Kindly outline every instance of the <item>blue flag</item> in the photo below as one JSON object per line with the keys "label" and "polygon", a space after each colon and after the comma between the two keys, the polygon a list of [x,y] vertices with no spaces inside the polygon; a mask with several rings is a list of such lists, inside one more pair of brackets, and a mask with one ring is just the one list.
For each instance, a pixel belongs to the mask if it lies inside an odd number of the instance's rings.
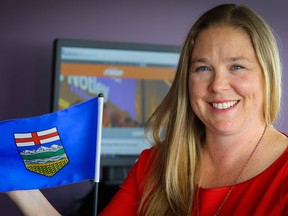
{"label": "blue flag", "polygon": [[14,190],[37,189],[59,186],[64,184],[68,184],[85,180],[92,180],[99,181],[100,145],[101,139],[102,119],[103,97],[98,97],[83,103],[68,108],[64,110],[36,117],[10,120],[0,122],[0,192],[4,192]]}

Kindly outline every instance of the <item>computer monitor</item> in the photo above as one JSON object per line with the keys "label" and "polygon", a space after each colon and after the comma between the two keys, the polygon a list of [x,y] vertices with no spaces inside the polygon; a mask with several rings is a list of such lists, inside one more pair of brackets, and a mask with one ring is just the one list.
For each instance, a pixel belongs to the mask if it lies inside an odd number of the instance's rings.
{"label": "computer monitor", "polygon": [[179,47],[168,45],[161,45],[111,42],[82,40],[56,39],[54,43],[53,82],[52,111],[60,110],[95,97],[102,92],[104,96],[104,106],[101,155],[101,166],[123,166],[133,164],[141,151],[150,146],[144,135],[144,125],[148,118],[163,99],[167,93],[174,77],[179,57]]}

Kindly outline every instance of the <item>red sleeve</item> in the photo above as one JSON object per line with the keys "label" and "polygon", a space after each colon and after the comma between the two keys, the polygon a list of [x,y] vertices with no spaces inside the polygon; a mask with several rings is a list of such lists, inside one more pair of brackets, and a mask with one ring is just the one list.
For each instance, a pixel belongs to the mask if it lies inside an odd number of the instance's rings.
{"label": "red sleeve", "polygon": [[283,211],[285,213],[282,215],[288,215],[288,167],[287,165],[284,171],[283,178],[283,180],[280,192],[281,192],[280,200],[280,204],[281,203],[283,207]]}
{"label": "red sleeve", "polygon": [[[284,214],[282,215],[288,215],[288,164],[287,164],[284,171],[283,177],[283,181],[281,185],[282,185],[280,192],[281,192],[280,198],[280,202],[283,208],[283,210]],[[283,132],[280,133],[284,134],[288,139],[288,134]],[[287,161],[287,156],[286,159]],[[286,150],[287,152],[287,149]]]}
{"label": "red sleeve", "polygon": [[111,201],[98,216],[111,216],[118,215],[133,216],[137,215],[138,205],[139,207],[139,202],[141,198],[143,190],[141,186],[145,177],[147,173],[147,164],[149,156],[151,152],[151,148],[143,151],[140,155],[138,160],[135,164],[131,169],[128,175],[123,184],[119,187],[119,191],[115,194]]}

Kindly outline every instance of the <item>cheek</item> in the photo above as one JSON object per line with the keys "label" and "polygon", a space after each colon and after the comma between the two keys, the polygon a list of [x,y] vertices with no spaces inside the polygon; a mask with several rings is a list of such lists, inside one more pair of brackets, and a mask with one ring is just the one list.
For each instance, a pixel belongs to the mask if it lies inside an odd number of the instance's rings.
{"label": "cheek", "polygon": [[189,87],[188,85],[189,90],[189,94],[190,104],[192,108],[193,111],[197,113],[198,108],[198,104],[197,106],[199,99],[203,98],[202,97],[203,92],[204,93],[203,85],[199,85],[199,82],[196,81],[190,78],[189,81]]}
{"label": "cheek", "polygon": [[191,78],[190,76],[189,81],[189,92],[190,100],[197,100],[199,98],[204,96],[207,88],[204,80],[196,79],[193,77]]}
{"label": "cheek", "polygon": [[246,79],[248,80],[242,80],[241,82],[237,82],[237,89],[238,89],[240,94],[247,97],[256,104],[262,104],[263,100],[263,98],[264,84],[263,84],[260,79],[258,82],[252,79],[253,80]]}

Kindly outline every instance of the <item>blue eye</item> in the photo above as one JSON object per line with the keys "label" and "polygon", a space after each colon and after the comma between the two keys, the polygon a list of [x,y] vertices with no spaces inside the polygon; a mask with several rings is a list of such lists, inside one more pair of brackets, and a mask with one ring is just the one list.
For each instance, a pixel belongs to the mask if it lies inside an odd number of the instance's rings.
{"label": "blue eye", "polygon": [[209,68],[205,66],[201,66],[195,69],[197,70],[194,71],[198,72],[205,71],[209,71]]}
{"label": "blue eye", "polygon": [[245,68],[239,65],[234,65],[230,68],[233,70],[240,70]]}

